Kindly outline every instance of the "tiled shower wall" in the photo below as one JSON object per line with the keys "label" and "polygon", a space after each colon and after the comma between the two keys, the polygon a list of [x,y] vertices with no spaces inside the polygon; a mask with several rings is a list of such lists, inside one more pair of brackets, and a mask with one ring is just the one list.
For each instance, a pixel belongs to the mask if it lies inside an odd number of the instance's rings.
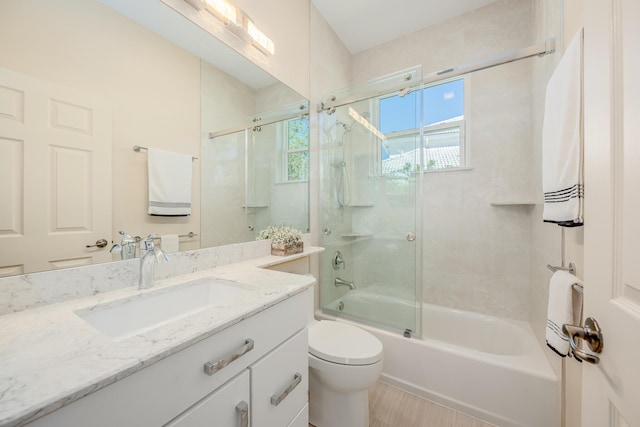
{"label": "tiled shower wall", "polygon": [[[529,259],[530,243],[529,218],[533,206],[491,206],[492,202],[530,201],[535,197],[532,192],[530,155],[532,142],[530,124],[531,68],[535,58],[472,73],[466,83],[468,89],[467,132],[469,153],[468,170],[425,173],[422,202],[423,212],[422,288],[424,302],[522,320],[529,319]],[[520,0],[500,0],[487,6],[355,55],[353,61],[353,81],[357,83],[422,63],[425,73],[465,64],[538,43],[531,33],[532,2]],[[377,212],[383,218],[392,212]]]}

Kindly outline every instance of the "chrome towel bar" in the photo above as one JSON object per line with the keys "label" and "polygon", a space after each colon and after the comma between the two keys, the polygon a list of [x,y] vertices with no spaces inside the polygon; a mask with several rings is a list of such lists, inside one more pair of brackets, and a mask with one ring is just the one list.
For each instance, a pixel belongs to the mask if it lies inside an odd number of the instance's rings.
{"label": "chrome towel bar", "polygon": [[[148,150],[148,148],[143,146],[135,145],[134,144],[133,149],[134,151],[139,152],[142,150]],[[193,161],[198,159],[198,157],[192,156]]]}
{"label": "chrome towel bar", "polygon": [[[546,267],[553,272],[555,272],[559,270],[564,271],[568,271],[570,274],[575,275],[576,271],[576,267],[574,263],[570,263],[568,267],[557,266],[553,266],[549,264]],[[575,290],[581,294],[583,294],[583,286],[575,282],[572,286],[574,290]]]}
{"label": "chrome towel bar", "polygon": [[[197,236],[199,235],[193,232],[190,232],[187,234],[178,235],[179,238],[192,238]],[[137,244],[141,239],[141,237],[139,236],[135,236],[134,238]],[[154,240],[159,240],[162,238],[158,236],[159,237],[153,237]]]}

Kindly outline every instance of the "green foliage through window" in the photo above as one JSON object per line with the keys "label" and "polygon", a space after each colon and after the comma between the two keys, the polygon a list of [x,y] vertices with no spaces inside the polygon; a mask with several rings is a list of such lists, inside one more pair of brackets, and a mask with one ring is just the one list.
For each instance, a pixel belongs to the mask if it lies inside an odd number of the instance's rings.
{"label": "green foliage through window", "polygon": [[287,123],[287,151],[286,155],[287,173],[287,182],[308,180],[309,174],[309,122],[307,118],[291,119]]}

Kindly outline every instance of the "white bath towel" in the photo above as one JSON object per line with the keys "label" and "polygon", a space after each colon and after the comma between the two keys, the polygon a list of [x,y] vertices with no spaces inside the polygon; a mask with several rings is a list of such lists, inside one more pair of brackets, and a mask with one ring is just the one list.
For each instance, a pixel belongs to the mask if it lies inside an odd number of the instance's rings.
{"label": "white bath towel", "polygon": [[158,216],[185,216],[191,214],[192,187],[192,156],[156,149],[148,148],[148,167],[149,197],[148,214]]}
{"label": "white bath towel", "polygon": [[582,294],[572,288],[575,283],[582,286],[582,282],[575,276],[565,271],[557,271],[551,276],[549,287],[549,296],[547,320],[546,333],[546,342],[549,347],[560,356],[565,357],[569,352],[569,344],[568,337],[563,333],[562,328],[563,324],[579,325],[581,320],[582,300]]}
{"label": "white bath towel", "polygon": [[179,236],[176,234],[170,234],[166,235],[160,235],[161,243],[161,248],[163,252],[168,253],[175,253],[179,251]]}
{"label": "white bath towel", "polygon": [[582,29],[573,38],[548,83],[546,91],[545,108],[542,136],[543,185],[544,199],[543,220],[563,226],[571,227],[583,225],[583,203],[584,189],[583,166],[582,115]]}

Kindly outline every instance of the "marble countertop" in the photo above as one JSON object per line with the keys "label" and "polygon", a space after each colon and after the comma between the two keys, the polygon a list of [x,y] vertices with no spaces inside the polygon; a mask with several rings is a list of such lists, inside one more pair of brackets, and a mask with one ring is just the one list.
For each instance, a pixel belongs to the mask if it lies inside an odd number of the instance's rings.
{"label": "marble countertop", "polygon": [[[310,247],[300,254],[284,257],[266,256],[158,281],[153,288],[142,290],[130,287],[88,297],[80,298],[6,315],[0,317],[0,427],[12,427],[23,425],[119,380],[183,349],[312,286],[315,281],[314,277],[269,270],[264,268],[305,257],[323,249]],[[157,292],[188,282],[204,278],[214,278],[236,283],[248,291],[231,306],[210,308],[132,337],[115,341],[99,332],[76,314],[97,305],[108,305]]]}

